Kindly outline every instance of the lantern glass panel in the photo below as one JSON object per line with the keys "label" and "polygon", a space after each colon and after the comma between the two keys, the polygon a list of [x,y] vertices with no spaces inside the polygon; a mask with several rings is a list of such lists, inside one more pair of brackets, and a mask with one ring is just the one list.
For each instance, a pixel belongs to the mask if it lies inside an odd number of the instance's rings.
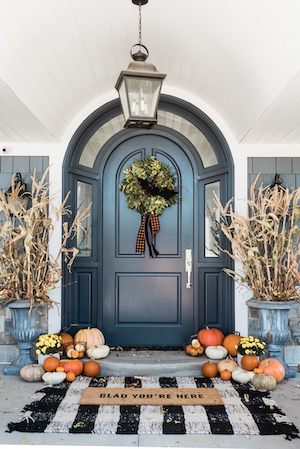
{"label": "lantern glass panel", "polygon": [[119,89],[119,95],[123,111],[125,119],[126,120],[128,119],[129,115],[128,99],[126,91],[126,84],[124,78],[123,79],[121,82]]}
{"label": "lantern glass panel", "polygon": [[146,78],[141,78],[127,77],[127,85],[129,102],[130,112],[132,117],[156,117],[156,109],[160,91],[162,79]]}

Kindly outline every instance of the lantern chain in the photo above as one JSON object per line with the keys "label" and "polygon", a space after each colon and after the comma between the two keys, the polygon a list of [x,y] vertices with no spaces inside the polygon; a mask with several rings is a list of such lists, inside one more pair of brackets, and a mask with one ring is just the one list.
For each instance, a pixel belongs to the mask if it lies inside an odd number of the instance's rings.
{"label": "lantern chain", "polygon": [[139,37],[138,42],[141,49],[142,41],[142,9],[141,2],[139,2]]}

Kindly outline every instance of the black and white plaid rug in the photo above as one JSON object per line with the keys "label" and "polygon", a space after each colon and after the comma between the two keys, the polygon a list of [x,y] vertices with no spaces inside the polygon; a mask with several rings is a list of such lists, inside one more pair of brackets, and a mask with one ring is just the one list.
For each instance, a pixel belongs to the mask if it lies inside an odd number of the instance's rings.
{"label": "black and white plaid rug", "polygon": [[[277,406],[268,393],[255,391],[248,385],[243,385],[233,382],[226,382],[219,379],[211,379],[199,377],[160,377],[103,377],[91,379],[86,377],[78,377],[73,383],[69,384],[65,382],[55,386],[47,386],[35,394],[33,403],[25,406],[20,422],[8,424],[9,431],[32,432],[63,433],[129,434],[213,434],[268,435],[285,434],[288,439],[297,437],[299,431],[288,419]],[[214,387],[218,389],[224,401],[224,405],[220,406],[137,406],[79,405],[78,402],[84,389],[88,387],[125,387],[159,387],[164,388],[173,387]]]}

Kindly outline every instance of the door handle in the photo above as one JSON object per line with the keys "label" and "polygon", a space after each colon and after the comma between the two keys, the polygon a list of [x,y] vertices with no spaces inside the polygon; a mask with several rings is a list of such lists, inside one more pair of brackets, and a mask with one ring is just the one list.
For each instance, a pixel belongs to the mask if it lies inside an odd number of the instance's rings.
{"label": "door handle", "polygon": [[187,274],[187,279],[186,288],[188,288],[188,289],[192,288],[191,278],[192,268],[192,249],[186,249],[185,252],[185,270]]}

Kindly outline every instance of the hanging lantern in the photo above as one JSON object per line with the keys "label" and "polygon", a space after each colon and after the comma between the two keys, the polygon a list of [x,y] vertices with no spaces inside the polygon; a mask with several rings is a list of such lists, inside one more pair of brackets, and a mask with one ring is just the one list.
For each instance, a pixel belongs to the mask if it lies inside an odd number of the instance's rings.
{"label": "hanging lantern", "polygon": [[139,6],[139,41],[131,49],[130,53],[133,60],[129,65],[127,69],[121,72],[115,87],[118,91],[125,120],[124,128],[134,127],[151,128],[157,121],[157,111],[162,84],[166,75],[159,72],[153,64],[145,62],[149,54],[148,49],[141,42],[141,6],[147,3],[149,0],[132,0],[133,3]]}

